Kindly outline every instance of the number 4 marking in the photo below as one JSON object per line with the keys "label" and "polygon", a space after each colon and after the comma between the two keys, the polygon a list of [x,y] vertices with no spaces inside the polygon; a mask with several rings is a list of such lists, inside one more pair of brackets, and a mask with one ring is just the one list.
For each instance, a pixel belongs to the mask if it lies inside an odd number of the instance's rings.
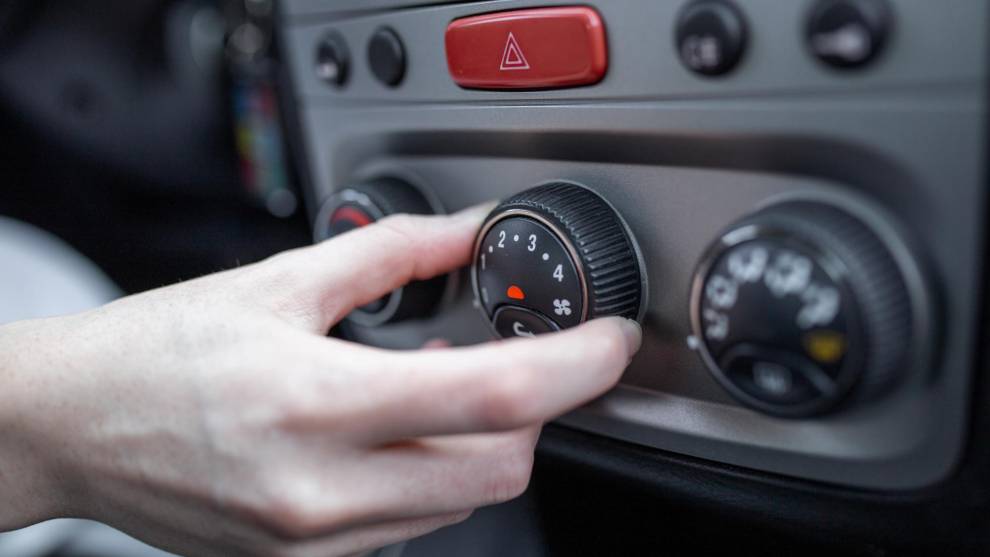
{"label": "number 4 marking", "polygon": [[562,282],[564,278],[562,264],[558,264],[555,269],[552,276],[558,280],[558,282]]}

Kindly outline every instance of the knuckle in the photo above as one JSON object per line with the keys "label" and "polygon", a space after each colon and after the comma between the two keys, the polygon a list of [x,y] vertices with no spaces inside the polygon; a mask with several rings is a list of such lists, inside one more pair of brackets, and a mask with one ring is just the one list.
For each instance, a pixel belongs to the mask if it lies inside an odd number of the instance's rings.
{"label": "knuckle", "polygon": [[590,350],[589,356],[594,362],[599,362],[606,367],[617,362],[624,365],[628,357],[626,340],[617,334],[604,334],[598,336],[590,343],[586,345]]}
{"label": "knuckle", "polygon": [[380,220],[376,223],[380,228],[392,233],[398,241],[410,244],[415,244],[414,239],[417,228],[421,226],[423,217],[406,214],[392,214]]}
{"label": "knuckle", "polygon": [[386,266],[405,269],[404,274],[414,275],[420,262],[419,254],[425,244],[421,241],[417,241],[417,228],[422,228],[423,217],[404,214],[395,214],[387,217],[375,223],[375,230],[386,236],[382,241],[391,247],[386,254],[386,260],[381,263]]}
{"label": "knuckle", "polygon": [[346,515],[334,512],[321,506],[316,506],[309,496],[305,495],[309,490],[292,481],[269,481],[263,496],[259,498],[256,516],[262,528],[275,539],[287,542],[304,540],[314,536],[336,530],[346,519]]}
{"label": "knuckle", "polygon": [[533,454],[529,451],[515,451],[507,454],[501,458],[496,471],[488,487],[488,503],[492,504],[504,502],[515,498],[523,494],[528,487],[531,475],[533,463]]}
{"label": "knuckle", "polygon": [[262,525],[267,532],[276,538],[282,540],[298,540],[305,539],[313,530],[312,526],[313,520],[312,515],[298,502],[284,498],[279,498],[271,501],[262,514]]}
{"label": "knuckle", "polygon": [[517,366],[508,372],[497,376],[489,382],[482,395],[481,413],[484,424],[494,429],[508,429],[533,422],[539,421],[539,392],[534,388],[533,371],[526,366]]}
{"label": "knuckle", "polygon": [[274,408],[273,409],[272,426],[278,431],[290,434],[312,430],[316,428],[325,429],[331,427],[335,420],[329,419],[326,398],[321,399],[315,389],[306,390],[302,385],[293,388],[281,387],[279,392],[272,394]]}
{"label": "knuckle", "polygon": [[473,510],[468,510],[450,516],[448,520],[444,521],[443,525],[447,526],[461,523],[469,519],[473,515]]}

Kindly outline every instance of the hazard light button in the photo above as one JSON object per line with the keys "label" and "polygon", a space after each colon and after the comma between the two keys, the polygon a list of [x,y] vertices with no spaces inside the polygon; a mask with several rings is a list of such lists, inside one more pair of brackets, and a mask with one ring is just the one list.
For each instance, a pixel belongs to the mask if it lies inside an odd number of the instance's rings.
{"label": "hazard light button", "polygon": [[454,20],[447,28],[445,41],[448,67],[453,80],[461,87],[483,89],[539,89],[569,87],[598,83],[604,76],[608,65],[605,29],[599,14],[589,7],[552,7],[491,13]]}

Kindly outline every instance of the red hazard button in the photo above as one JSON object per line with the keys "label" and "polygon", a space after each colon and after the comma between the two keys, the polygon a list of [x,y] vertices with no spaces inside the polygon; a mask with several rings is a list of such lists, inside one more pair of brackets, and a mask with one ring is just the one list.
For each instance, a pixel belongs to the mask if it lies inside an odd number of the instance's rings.
{"label": "red hazard button", "polygon": [[553,7],[499,12],[458,19],[449,24],[445,38],[448,67],[453,79],[460,87],[486,89],[534,89],[565,87],[594,84],[603,78],[607,68],[607,48],[604,25],[597,11],[587,7]]}

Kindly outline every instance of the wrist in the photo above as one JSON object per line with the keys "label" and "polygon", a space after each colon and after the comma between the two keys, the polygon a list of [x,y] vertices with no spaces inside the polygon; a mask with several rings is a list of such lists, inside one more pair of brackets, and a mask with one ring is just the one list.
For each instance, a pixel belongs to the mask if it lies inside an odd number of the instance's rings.
{"label": "wrist", "polygon": [[67,475],[60,463],[57,450],[58,406],[57,385],[62,366],[57,362],[64,358],[64,344],[52,345],[50,333],[62,328],[61,319],[45,319],[8,324],[0,327],[0,502],[0,531],[14,529],[67,514],[68,503]]}

